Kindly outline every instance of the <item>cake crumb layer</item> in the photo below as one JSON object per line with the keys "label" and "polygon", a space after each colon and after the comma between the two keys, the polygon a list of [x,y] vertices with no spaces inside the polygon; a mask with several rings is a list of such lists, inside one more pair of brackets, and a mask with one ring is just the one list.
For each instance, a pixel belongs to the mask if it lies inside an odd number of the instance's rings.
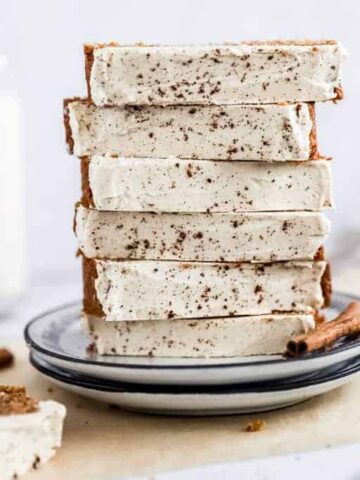
{"label": "cake crumb layer", "polygon": [[30,413],[34,412],[38,410],[38,402],[33,398],[28,395],[25,388],[21,386],[0,385],[0,415],[6,415],[19,414]]}

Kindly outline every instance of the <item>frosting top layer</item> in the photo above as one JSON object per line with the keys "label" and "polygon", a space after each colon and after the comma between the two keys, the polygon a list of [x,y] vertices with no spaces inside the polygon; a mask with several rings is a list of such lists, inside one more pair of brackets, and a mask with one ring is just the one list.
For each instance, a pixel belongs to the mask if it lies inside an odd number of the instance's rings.
{"label": "frosting top layer", "polygon": [[153,104],[157,105],[180,104],[262,104],[282,102],[319,101],[341,98],[341,67],[346,56],[343,46],[336,42],[276,42],[262,43],[255,42],[229,45],[149,46],[124,46],[112,45],[85,49],[88,64],[87,79],[92,100],[97,106],[131,104],[136,105]]}

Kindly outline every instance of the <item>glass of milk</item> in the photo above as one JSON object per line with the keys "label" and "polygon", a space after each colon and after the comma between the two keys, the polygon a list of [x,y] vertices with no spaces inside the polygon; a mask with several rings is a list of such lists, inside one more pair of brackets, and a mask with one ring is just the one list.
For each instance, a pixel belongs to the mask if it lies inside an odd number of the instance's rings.
{"label": "glass of milk", "polygon": [[25,262],[25,250],[24,173],[22,135],[22,109],[21,102],[14,88],[14,79],[6,57],[0,55],[0,316],[6,314],[16,306],[24,291],[26,271]]}

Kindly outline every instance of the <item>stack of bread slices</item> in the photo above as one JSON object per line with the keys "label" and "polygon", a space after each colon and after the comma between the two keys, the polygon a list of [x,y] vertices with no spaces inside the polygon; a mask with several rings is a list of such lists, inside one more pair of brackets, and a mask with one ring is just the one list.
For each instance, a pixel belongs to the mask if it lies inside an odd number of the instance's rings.
{"label": "stack of bread slices", "polygon": [[71,151],[81,159],[82,199],[76,207],[75,230],[82,255],[84,287],[83,324],[99,354],[171,357],[224,357],[281,353],[290,338],[314,328],[320,317],[319,310],[330,302],[331,284],[323,243],[329,231],[329,222],[322,212],[332,207],[331,186],[331,161],[318,154],[314,103],[342,99],[341,68],[345,54],[342,47],[336,41],[275,41],[201,46],[85,45],[85,58],[88,99],[65,99],[65,124],[67,141]]}

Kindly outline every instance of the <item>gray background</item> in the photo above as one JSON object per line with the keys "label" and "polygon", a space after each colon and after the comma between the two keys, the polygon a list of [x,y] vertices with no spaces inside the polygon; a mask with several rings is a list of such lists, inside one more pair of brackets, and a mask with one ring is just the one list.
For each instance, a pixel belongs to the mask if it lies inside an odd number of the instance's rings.
{"label": "gray background", "polygon": [[1,7],[0,26],[0,53],[5,53],[11,60],[16,76],[17,87],[24,103],[26,127],[26,145],[25,154],[27,187],[26,194],[28,254],[32,273],[54,274],[75,280],[79,265],[75,258],[76,245],[72,232],[73,203],[79,198],[79,163],[77,159],[66,155],[62,122],[62,99],[67,96],[85,95],[85,87],[82,48],[83,42],[104,42],[115,40],[125,43],[139,41],[173,44],[180,43],[236,41],[245,39],[334,38],[340,40],[350,53],[343,75],[346,99],[337,105],[329,103],[318,107],[319,138],[321,152],[334,157],[334,192],[337,205],[336,212],[331,214],[333,229],[327,248],[332,255],[346,246],[360,244],[360,187],[359,120],[360,76],[360,1],[306,0],[295,2],[279,0],[264,1],[208,0],[122,0],[14,0],[10,1],[0,0]]}

